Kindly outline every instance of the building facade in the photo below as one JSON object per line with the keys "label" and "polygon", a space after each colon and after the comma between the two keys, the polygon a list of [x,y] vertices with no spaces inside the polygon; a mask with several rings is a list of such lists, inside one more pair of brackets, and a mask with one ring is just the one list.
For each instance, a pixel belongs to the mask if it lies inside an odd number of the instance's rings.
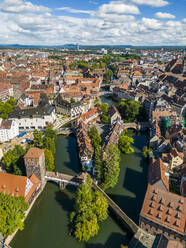
{"label": "building facade", "polygon": [[0,119],[0,142],[5,142],[10,140],[17,136],[19,133],[19,128],[17,123],[15,122],[17,121],[11,120],[4,120]]}

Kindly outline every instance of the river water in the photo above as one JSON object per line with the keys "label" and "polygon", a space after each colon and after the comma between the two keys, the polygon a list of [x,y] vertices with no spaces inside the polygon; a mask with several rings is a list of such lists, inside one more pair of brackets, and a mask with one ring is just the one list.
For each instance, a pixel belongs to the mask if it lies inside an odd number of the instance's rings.
{"label": "river water", "polygon": [[[106,221],[100,224],[99,234],[87,243],[79,243],[76,239],[69,235],[69,215],[73,208],[75,193],[75,187],[69,186],[61,192],[57,184],[53,183],[47,183],[45,189],[37,200],[25,222],[25,226],[24,230],[17,233],[14,239],[10,244],[12,248],[120,248],[120,244],[128,244],[131,237],[131,234],[126,227],[122,225],[112,211],[109,215]],[[147,184],[147,163],[143,160],[141,150],[146,144],[147,140],[145,135],[140,135],[138,136],[134,136],[134,145],[135,153],[128,155],[121,155],[120,172],[119,180],[115,188],[107,191],[111,198],[138,224],[139,215],[146,190]],[[56,143],[56,170],[65,173],[72,175],[79,173],[81,168],[79,162],[75,137],[70,137],[58,136]],[[106,99],[104,102],[112,103],[111,101]]]}
{"label": "river water", "polygon": [[[47,183],[46,187],[36,202],[25,222],[25,227],[23,231],[19,231],[11,243],[11,248],[86,248],[104,248],[102,247],[111,248],[120,248],[121,243],[127,244],[131,235],[129,231],[118,222],[116,217],[111,213],[107,220],[100,224],[99,234],[94,238],[90,240],[87,244],[78,242],[71,236],[69,234],[69,215],[73,208],[75,192],[74,188],[68,186],[65,190],[61,192],[56,184],[51,183]],[[135,153],[130,155],[122,155],[121,158],[120,168],[121,168],[118,184],[112,189],[107,192],[112,198],[134,221],[138,223],[138,219],[144,196],[146,190],[147,182],[146,176],[147,174],[147,163],[142,159],[141,152],[142,147],[146,144],[146,136],[134,136],[135,144],[134,142]],[[67,173],[73,175],[77,174],[80,169],[77,150],[76,141],[75,137],[70,137],[58,136],[56,143],[57,150],[56,155],[56,169],[60,172]]]}

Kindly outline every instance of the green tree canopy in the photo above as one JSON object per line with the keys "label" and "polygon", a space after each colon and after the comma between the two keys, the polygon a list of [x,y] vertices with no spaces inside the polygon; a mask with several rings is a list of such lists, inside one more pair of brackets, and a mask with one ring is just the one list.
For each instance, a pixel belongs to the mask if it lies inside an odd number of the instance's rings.
{"label": "green tree canopy", "polygon": [[35,129],[33,133],[34,137],[33,142],[34,140],[34,145],[37,147],[42,148],[43,144],[43,133],[40,131],[36,129]]}
{"label": "green tree canopy", "polygon": [[95,193],[92,189],[92,185],[91,180],[89,175],[86,182],[86,183],[79,186],[77,191],[75,203],[75,207],[74,211],[70,214],[71,230],[72,234],[80,241],[88,241],[90,238],[95,236],[98,232],[99,228],[98,221],[102,221],[106,219],[108,214],[108,205],[107,201],[103,195],[96,191]]}
{"label": "green tree canopy", "polygon": [[53,138],[49,137],[45,137],[44,142],[44,148],[46,148],[51,151],[53,155],[56,153],[55,140]]}
{"label": "green tree canopy", "polygon": [[8,99],[4,104],[0,99],[0,118],[7,119],[9,114],[12,112],[16,104],[16,100],[15,100],[12,98]]}
{"label": "green tree canopy", "polygon": [[131,144],[135,143],[134,142],[133,138],[126,136],[124,133],[120,136],[119,141],[119,147],[120,151],[126,154],[129,154],[134,152],[134,150],[131,146]]}
{"label": "green tree canopy", "polygon": [[91,138],[91,142],[94,148],[95,148],[99,145],[100,145],[102,140],[101,139],[100,135],[96,127],[94,126],[92,126],[89,131],[88,133],[90,138]]}
{"label": "green tree canopy", "polygon": [[26,173],[24,162],[24,155],[26,154],[26,150],[24,150],[22,146],[18,145],[17,145],[12,149],[8,150],[4,155],[2,159],[2,165],[3,163],[6,167],[6,171],[10,173],[12,173],[18,175],[25,175]]}
{"label": "green tree canopy", "polygon": [[53,127],[48,126],[45,131],[45,137],[47,137],[51,138],[56,139],[57,135],[57,131],[52,128]]}
{"label": "green tree canopy", "polygon": [[122,100],[119,105],[119,110],[121,114],[121,115],[125,122],[135,122],[137,119],[138,118],[141,106],[141,103],[137,101],[135,101],[131,99],[126,99],[128,100]]}
{"label": "green tree canopy", "polygon": [[101,116],[101,121],[105,124],[109,124],[109,117],[107,115],[103,114]]}
{"label": "green tree canopy", "polygon": [[96,177],[99,183],[100,182],[102,181],[103,173],[103,163],[102,159],[103,161],[102,154],[102,148],[99,144],[98,146],[96,146],[94,154],[94,164],[96,171]]}
{"label": "green tree canopy", "polygon": [[150,159],[149,158],[151,153],[151,149],[146,146],[144,146],[143,149],[143,154],[144,158]]}
{"label": "green tree canopy", "polygon": [[45,162],[46,170],[49,171],[54,171],[55,170],[54,157],[51,150],[45,149]]}
{"label": "green tree canopy", "polygon": [[110,83],[113,76],[113,74],[112,70],[107,70],[105,76],[105,81],[106,83]]}
{"label": "green tree canopy", "polygon": [[114,144],[110,144],[106,146],[104,157],[104,161],[103,168],[104,166],[103,173],[103,181],[102,186],[104,190],[109,188],[113,188],[116,184],[118,180],[120,169],[119,165],[120,161],[120,152],[118,148]]}
{"label": "green tree canopy", "polygon": [[14,197],[9,195],[3,194],[5,193],[0,193],[0,233],[2,233],[5,238],[9,235],[11,234],[17,229],[23,230],[24,226],[23,220],[24,218],[24,214],[28,207],[28,205],[23,197]]}

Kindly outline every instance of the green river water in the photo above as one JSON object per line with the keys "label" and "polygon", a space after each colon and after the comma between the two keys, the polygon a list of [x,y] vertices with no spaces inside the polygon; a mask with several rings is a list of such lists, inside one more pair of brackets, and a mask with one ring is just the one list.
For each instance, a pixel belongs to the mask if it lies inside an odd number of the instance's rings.
{"label": "green river water", "polygon": [[[75,192],[75,188],[68,186],[65,190],[61,192],[57,184],[47,183],[45,189],[37,200],[25,222],[25,226],[24,230],[17,233],[14,239],[10,244],[12,248],[94,248],[120,248],[121,243],[127,244],[131,236],[130,232],[118,222],[117,217],[111,212],[107,220],[100,224],[99,234],[87,243],[79,243],[76,239],[69,235],[69,215],[73,208]],[[146,142],[146,137],[141,135],[139,136],[134,136],[135,144],[134,142],[135,153],[130,155],[122,155],[121,158],[120,168],[121,168],[119,180],[115,188],[107,191],[107,192],[118,205],[137,223],[147,185],[147,181],[146,177],[147,173],[147,164],[142,158],[141,151]],[[58,136],[56,143],[57,152],[56,153],[56,167],[57,171],[74,175],[80,171],[80,166],[78,157],[76,141],[75,137],[70,137]]]}

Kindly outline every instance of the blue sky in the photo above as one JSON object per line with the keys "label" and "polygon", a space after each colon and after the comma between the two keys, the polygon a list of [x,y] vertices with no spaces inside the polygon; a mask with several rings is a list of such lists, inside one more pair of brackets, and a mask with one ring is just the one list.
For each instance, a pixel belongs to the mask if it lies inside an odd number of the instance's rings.
{"label": "blue sky", "polygon": [[36,44],[57,45],[69,43],[90,44],[120,44],[143,45],[186,45],[186,0],[94,0],[17,0],[0,0],[0,16],[1,20],[0,39],[0,43],[9,44],[15,43],[24,44]]}

